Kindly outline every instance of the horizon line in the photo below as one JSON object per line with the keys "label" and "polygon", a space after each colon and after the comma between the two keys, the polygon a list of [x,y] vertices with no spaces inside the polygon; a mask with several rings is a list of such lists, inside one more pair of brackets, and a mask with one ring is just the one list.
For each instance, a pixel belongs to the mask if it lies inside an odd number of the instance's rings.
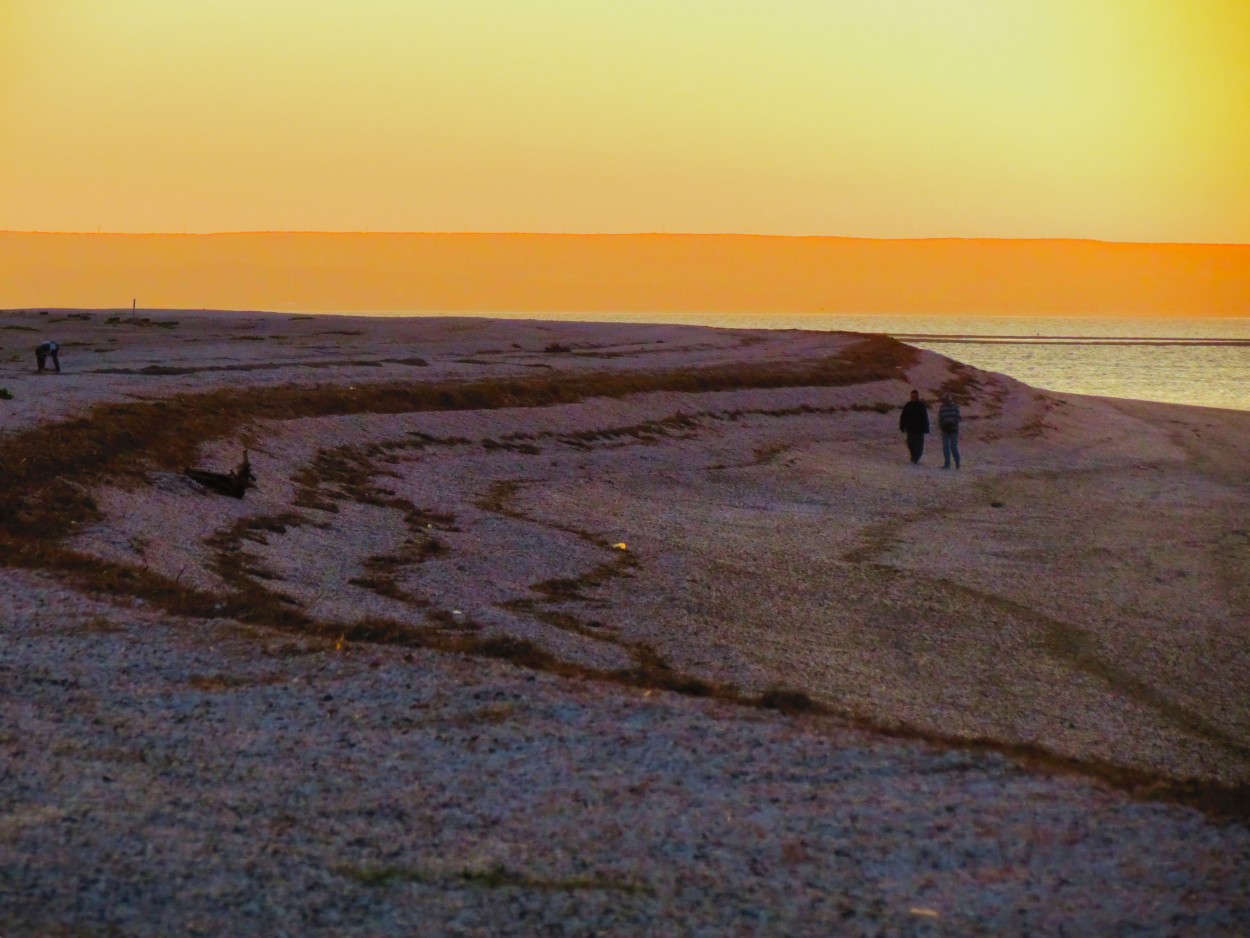
{"label": "horizon line", "polygon": [[909,236],[887,237],[847,235],[813,235],[731,232],[613,231],[609,232],[525,231],[349,230],[283,229],[265,229],[182,232],[170,231],[104,231],[13,229],[0,229],[0,235],[51,235],[115,237],[210,237],[247,235],[389,235],[465,237],[486,236],[580,238],[642,237],[770,239],[779,240],[826,240],[900,242],[964,241],[973,242],[1062,242],[1119,245],[1242,247],[1250,247],[1250,242],[1188,241],[1139,241],[1069,236]]}

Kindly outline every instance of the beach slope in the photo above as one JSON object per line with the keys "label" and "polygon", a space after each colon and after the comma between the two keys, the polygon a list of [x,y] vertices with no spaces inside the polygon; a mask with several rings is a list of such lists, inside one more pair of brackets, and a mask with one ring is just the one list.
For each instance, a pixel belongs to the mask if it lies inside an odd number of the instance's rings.
{"label": "beach slope", "polygon": [[[20,935],[87,923],[128,933],[290,927],[306,934],[473,932],[686,930],[764,927],[790,934],[909,929],[919,918],[951,933],[1142,927],[1232,934],[1250,925],[1245,791],[1250,779],[1250,592],[1250,414],[1052,394],[878,336],[446,318],[394,319],[203,312],[80,312],[4,314],[3,413],[0,603],[6,645],[0,831],[0,930]],[[944,470],[935,438],[919,467],[907,462],[897,409],[913,386],[929,401],[950,392],[963,404],[962,469]],[[215,493],[184,475],[186,466],[229,472],[246,456],[257,483],[240,500]],[[33,374],[34,337],[60,339],[62,374]]]}

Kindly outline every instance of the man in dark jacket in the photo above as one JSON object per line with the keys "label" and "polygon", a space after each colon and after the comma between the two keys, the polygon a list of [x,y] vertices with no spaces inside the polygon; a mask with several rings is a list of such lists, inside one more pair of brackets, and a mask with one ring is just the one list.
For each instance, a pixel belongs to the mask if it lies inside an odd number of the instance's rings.
{"label": "man in dark jacket", "polygon": [[899,423],[900,431],[905,433],[912,464],[918,464],[923,454],[925,436],[930,430],[929,414],[926,406],[920,399],[918,391],[912,390],[909,402],[903,406]]}

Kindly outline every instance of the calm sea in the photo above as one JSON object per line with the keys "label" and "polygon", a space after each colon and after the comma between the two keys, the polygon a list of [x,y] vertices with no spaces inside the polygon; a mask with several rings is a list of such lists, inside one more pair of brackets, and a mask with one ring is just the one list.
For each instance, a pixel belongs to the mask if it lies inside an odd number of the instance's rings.
{"label": "calm sea", "polygon": [[1214,318],[1028,317],[816,314],[623,313],[533,314],[523,317],[593,321],[682,323],[739,328],[880,331],[986,370],[1002,372],[1034,386],[1051,390],[1246,410],[1250,410],[1250,318]]}

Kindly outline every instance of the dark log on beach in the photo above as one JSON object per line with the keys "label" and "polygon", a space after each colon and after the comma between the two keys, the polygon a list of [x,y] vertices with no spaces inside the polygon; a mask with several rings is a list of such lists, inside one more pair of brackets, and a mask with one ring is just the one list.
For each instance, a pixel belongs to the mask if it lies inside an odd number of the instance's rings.
{"label": "dark log on beach", "polygon": [[248,455],[246,451],[242,461],[233,472],[225,473],[188,467],[184,471],[185,475],[213,491],[235,498],[242,499],[246,490],[254,484],[255,477],[251,469]]}

